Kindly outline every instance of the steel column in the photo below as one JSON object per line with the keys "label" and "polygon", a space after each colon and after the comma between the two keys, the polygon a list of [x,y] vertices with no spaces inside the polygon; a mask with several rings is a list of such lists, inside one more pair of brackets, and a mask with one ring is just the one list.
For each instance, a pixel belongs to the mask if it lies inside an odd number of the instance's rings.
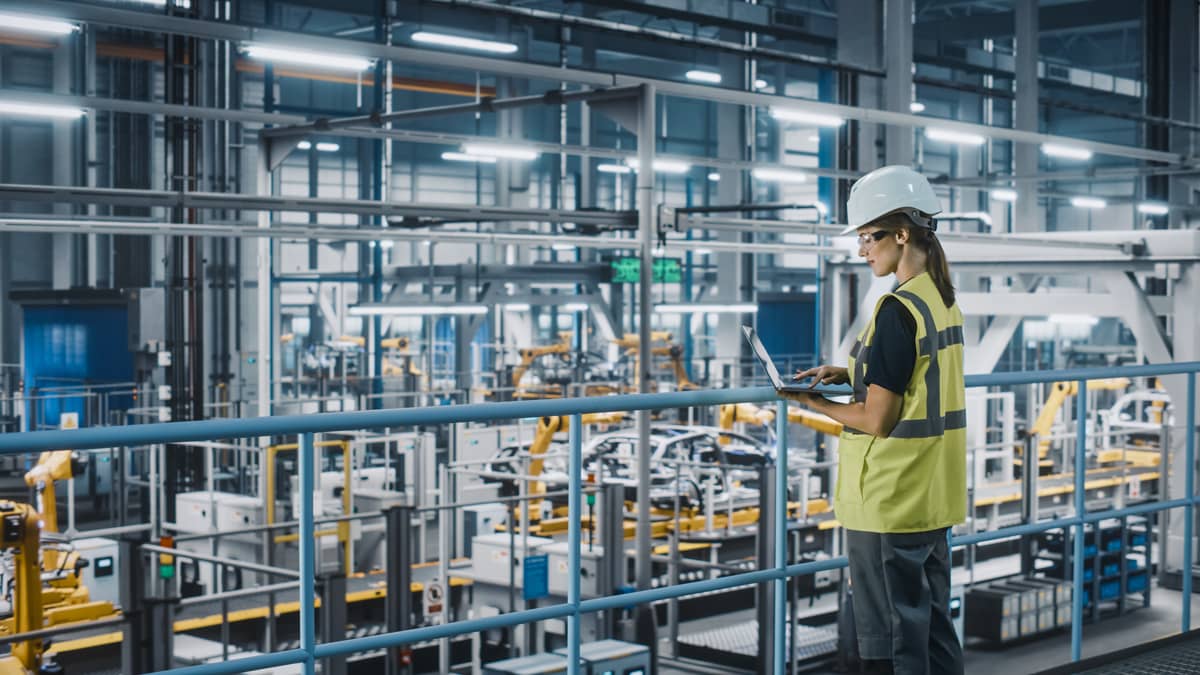
{"label": "steel column", "polygon": [[[1073,662],[1081,659],[1084,577],[1083,562],[1084,540],[1086,523],[1082,520],[1086,514],[1085,491],[1086,449],[1088,419],[1087,398],[1087,380],[1079,380],[1076,403],[1076,445],[1074,463],[1074,496],[1075,516],[1080,520],[1075,527],[1073,558],[1073,583],[1071,637],[1071,658]],[[1098,603],[1099,597],[1091,597],[1091,602]],[[1031,458],[1030,464],[1036,467],[1036,459]]]}
{"label": "steel column", "polygon": [[301,588],[299,613],[300,631],[300,648],[305,651],[304,668],[305,675],[315,675],[315,591],[314,587],[315,573],[315,540],[313,505],[314,483],[314,446],[312,434],[306,433],[300,436],[298,464],[299,468],[300,496],[299,543]]}
{"label": "steel column", "polygon": [[[569,420],[569,452],[567,476],[568,480],[568,570],[578,570],[580,565],[580,525],[582,450],[582,416],[574,413]],[[578,675],[579,669],[581,634],[580,636],[581,617],[579,612],[580,574],[568,572],[568,604],[575,610],[568,618],[568,674]]]}
{"label": "steel column", "polygon": [[[781,400],[776,403],[776,468],[774,552],[775,568],[781,570],[787,567],[788,541],[787,534],[788,514],[787,505],[788,501],[787,460],[788,404],[786,400]],[[783,675],[787,667],[787,660],[785,646],[788,633],[789,621],[787,611],[787,594],[788,578],[781,578],[774,581],[774,615],[773,668],[775,675]]]}
{"label": "steel column", "polygon": [[[654,178],[656,93],[653,85],[646,84],[642,87],[638,109],[638,159],[636,203],[639,219],[640,274],[639,279],[639,351],[639,393],[649,393],[652,368],[651,332],[652,302],[653,242],[655,233]],[[650,504],[650,410],[639,411],[637,419],[638,435],[636,557],[635,564],[637,589],[642,590],[650,588],[651,565]]]}
{"label": "steel column", "polygon": [[1193,565],[1195,506],[1195,485],[1196,413],[1196,388],[1197,376],[1195,372],[1187,375],[1187,401],[1185,437],[1185,486],[1186,498],[1191,502],[1185,510],[1183,548],[1183,562],[1181,571],[1182,587],[1182,604],[1181,631],[1186,633],[1191,627],[1191,604],[1193,581]]}
{"label": "steel column", "polygon": [[[1038,41],[1039,29],[1037,0],[1016,0],[1015,5],[1015,83],[1016,87],[1015,106],[1015,128],[1035,133],[1039,131],[1039,120]],[[1012,210],[1011,231],[1036,231],[1041,229],[1038,217],[1038,192],[1035,184],[1023,181],[1012,186],[1017,190],[1018,198]],[[1039,160],[1037,147],[1030,144],[1014,144],[1013,149],[1014,156],[1013,173],[1021,177],[1037,174]]]}

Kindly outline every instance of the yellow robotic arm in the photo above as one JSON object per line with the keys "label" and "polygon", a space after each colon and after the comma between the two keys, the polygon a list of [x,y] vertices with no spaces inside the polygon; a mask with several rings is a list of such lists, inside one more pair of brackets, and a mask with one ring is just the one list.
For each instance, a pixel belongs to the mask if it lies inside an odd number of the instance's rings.
{"label": "yellow robotic arm", "polygon": [[[18,634],[43,629],[43,620],[41,573],[39,558],[40,531],[38,515],[29,505],[0,500],[0,548],[13,550],[14,580],[10,598],[14,617],[14,633]],[[42,639],[20,641],[13,645],[11,655],[0,658],[0,675],[10,675],[40,672],[43,647]]]}
{"label": "yellow robotic arm", "polygon": [[35,489],[38,496],[40,510],[42,514],[46,531],[58,533],[57,506],[54,485],[56,481],[69,480],[81,470],[81,457],[76,451],[66,450],[42,452],[35,467],[25,474],[25,481],[28,486]]}
{"label": "yellow robotic arm", "polygon": [[[1051,442],[1049,437],[1054,421],[1067,398],[1075,395],[1078,391],[1078,383],[1074,381],[1066,382],[1054,382],[1045,404],[1029,430],[1029,434],[1039,436],[1038,449],[1039,458],[1043,457],[1049,449]],[[1122,391],[1128,387],[1130,383],[1129,378],[1110,378],[1104,379],[1087,380],[1088,390],[1107,390]]]}
{"label": "yellow robotic arm", "polygon": [[[770,424],[775,418],[775,412],[769,408],[763,408],[750,403],[724,404],[719,408],[719,427],[724,430],[732,430],[734,422],[741,422],[762,425]],[[805,426],[829,435],[840,435],[843,425],[825,415],[801,408],[789,407],[787,421]],[[728,443],[728,439],[721,439],[722,444]]]}

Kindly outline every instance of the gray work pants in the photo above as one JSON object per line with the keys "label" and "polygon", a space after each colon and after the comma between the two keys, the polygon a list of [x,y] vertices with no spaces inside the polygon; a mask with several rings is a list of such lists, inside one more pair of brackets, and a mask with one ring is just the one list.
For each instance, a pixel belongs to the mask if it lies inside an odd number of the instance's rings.
{"label": "gray work pants", "polygon": [[950,559],[946,528],[935,531],[899,534],[885,534],[846,530],[850,576],[853,587],[853,609],[861,659],[890,660],[895,675],[961,675],[964,671],[962,651],[950,614]]}

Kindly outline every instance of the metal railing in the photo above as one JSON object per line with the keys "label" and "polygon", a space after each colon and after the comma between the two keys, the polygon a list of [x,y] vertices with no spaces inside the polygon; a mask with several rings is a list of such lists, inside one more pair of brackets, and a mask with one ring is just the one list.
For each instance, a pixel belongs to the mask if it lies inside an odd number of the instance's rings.
{"label": "metal railing", "polygon": [[[478,422],[556,415],[570,416],[569,439],[568,602],[534,609],[359,638],[317,643],[315,635],[315,523],[312,500],[300,499],[300,648],[250,657],[170,670],[177,675],[216,675],[302,663],[307,674],[315,672],[315,660],[401,646],[550,619],[567,619],[570,673],[578,672],[581,618],[584,614],[623,608],[696,594],[770,582],[774,591],[773,673],[785,672],[786,583],[788,578],[845,567],[846,557],[788,565],[786,560],[787,492],[787,452],[777,452],[774,568],[585,600],[579,598],[582,414],[716,405],[730,403],[776,401],[778,447],[786,448],[787,426],[786,405],[771,388],[756,388],[529,401],[230,420],[214,420],[63,431],[42,431],[0,436],[0,455],[66,448],[80,449],[244,437],[299,434],[301,495],[313,492],[314,434],[351,429]],[[1171,364],[968,376],[967,387],[1007,386],[1068,380],[1079,381],[1074,482],[1075,515],[952,538],[952,545],[958,547],[1059,529],[1074,528],[1074,554],[1071,659],[1080,660],[1082,639],[1084,526],[1109,518],[1196,506],[1194,466],[1196,438],[1196,373],[1200,371],[1200,361]],[[1187,375],[1185,467],[1186,497],[1091,513],[1085,506],[1086,441],[1088,428],[1086,380],[1120,376],[1138,377]],[[1181,630],[1191,629],[1190,612],[1193,518],[1184,520]],[[845,388],[827,388],[824,393],[845,394]]]}

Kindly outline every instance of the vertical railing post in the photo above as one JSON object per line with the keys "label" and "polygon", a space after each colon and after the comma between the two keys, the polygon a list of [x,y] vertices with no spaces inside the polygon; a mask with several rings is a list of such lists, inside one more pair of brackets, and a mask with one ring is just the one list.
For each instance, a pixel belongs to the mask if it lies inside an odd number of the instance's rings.
{"label": "vertical railing post", "polygon": [[1183,560],[1181,573],[1183,601],[1182,605],[1181,626],[1182,633],[1190,630],[1193,577],[1192,575],[1194,536],[1195,502],[1194,482],[1195,476],[1196,412],[1196,386],[1197,374],[1193,372],[1187,375],[1187,389],[1185,443],[1185,492],[1189,501],[1185,509],[1183,548]]}
{"label": "vertical railing post", "polygon": [[[569,490],[568,515],[568,603],[572,608],[572,613],[568,618],[568,674],[578,675],[579,671],[581,634],[581,618],[579,610],[580,594],[580,534],[582,451],[582,418],[580,414],[572,414],[569,419],[568,438],[569,442],[568,479]],[[614,555],[618,552],[605,552]]]}
{"label": "vertical railing post", "polygon": [[299,528],[300,580],[300,607],[299,612],[300,634],[300,646],[306,653],[304,671],[306,675],[315,675],[315,588],[315,547],[313,501],[314,487],[314,446],[312,433],[301,434],[299,446],[300,517]]}
{"label": "vertical railing post", "polygon": [[[1084,550],[1085,524],[1083,520],[1086,510],[1085,493],[1086,447],[1088,420],[1087,391],[1087,380],[1079,380],[1076,404],[1077,430],[1075,458],[1074,490],[1075,514],[1079,520],[1075,528],[1073,555],[1072,637],[1071,644],[1071,661],[1079,661],[1081,657],[1084,573]],[[1094,603],[1099,602],[1099,597],[1091,597],[1090,601]],[[1033,463],[1036,468],[1037,458],[1032,457]]]}
{"label": "vertical railing post", "polygon": [[[788,404],[786,400],[779,400],[776,404],[776,469],[774,553],[776,570],[782,570],[787,566],[788,482],[787,460],[788,444]],[[786,650],[786,641],[788,633],[787,594],[788,578],[782,577],[774,581],[774,606],[773,672],[777,675],[783,675],[787,667]]]}

